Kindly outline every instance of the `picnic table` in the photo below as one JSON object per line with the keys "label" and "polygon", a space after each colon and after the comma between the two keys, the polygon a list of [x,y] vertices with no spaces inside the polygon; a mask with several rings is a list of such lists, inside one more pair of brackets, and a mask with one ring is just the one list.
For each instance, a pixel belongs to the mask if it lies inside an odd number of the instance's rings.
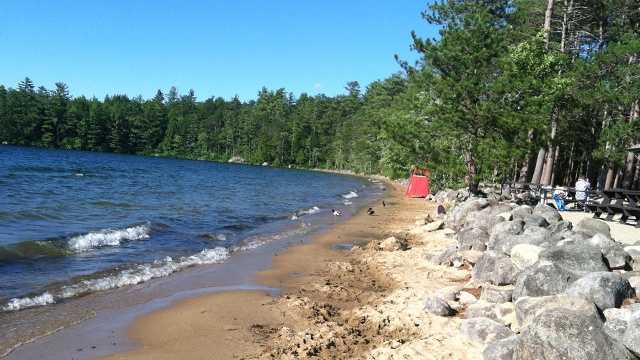
{"label": "picnic table", "polygon": [[611,221],[616,214],[621,214],[620,223],[627,223],[630,217],[634,217],[636,221],[635,227],[640,227],[640,191],[623,189],[615,188],[617,189],[606,190],[598,192],[591,192],[595,195],[587,202],[588,209],[594,212],[594,218],[598,218],[605,213],[607,214],[606,219]]}

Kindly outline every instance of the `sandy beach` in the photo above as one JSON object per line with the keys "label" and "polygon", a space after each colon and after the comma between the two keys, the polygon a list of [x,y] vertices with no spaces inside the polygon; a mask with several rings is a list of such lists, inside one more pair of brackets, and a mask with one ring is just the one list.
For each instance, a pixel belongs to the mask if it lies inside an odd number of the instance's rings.
{"label": "sandy beach", "polygon": [[[364,210],[346,222],[337,225],[315,238],[311,243],[292,247],[274,257],[271,268],[256,275],[261,284],[282,289],[281,295],[275,297],[259,292],[228,292],[189,299],[139,318],[129,327],[129,337],[139,344],[138,348],[129,352],[115,354],[105,359],[287,359],[310,357],[332,359],[404,359],[408,358],[455,359],[472,359],[480,357],[480,348],[458,337],[459,318],[446,318],[430,315],[423,310],[424,297],[428,293],[447,286],[463,287],[470,276],[468,270],[438,267],[426,261],[426,257],[439,251],[454,241],[443,230],[427,233],[418,225],[432,210],[429,203],[421,199],[405,199],[400,188],[392,185],[385,198],[386,207],[374,203],[376,214],[370,217]],[[346,244],[354,244],[352,249],[344,249]]]}

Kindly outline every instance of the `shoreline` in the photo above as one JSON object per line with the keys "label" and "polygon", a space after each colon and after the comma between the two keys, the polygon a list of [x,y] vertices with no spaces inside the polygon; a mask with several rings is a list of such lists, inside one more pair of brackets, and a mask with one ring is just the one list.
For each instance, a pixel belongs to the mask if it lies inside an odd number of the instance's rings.
{"label": "shoreline", "polygon": [[[387,207],[376,206],[377,215],[369,216],[362,210],[348,220],[314,237],[311,242],[290,247],[275,256],[270,267],[256,275],[257,284],[281,290],[277,296],[258,291],[250,292],[234,291],[186,299],[136,319],[129,328],[128,335],[139,345],[133,350],[100,358],[106,360],[169,359],[229,359],[360,358],[391,359],[390,353],[426,351],[435,359],[444,358],[479,359],[479,348],[457,337],[458,318],[449,319],[433,317],[422,310],[424,292],[444,286],[462,286],[468,277],[468,270],[445,271],[427,266],[425,256],[443,249],[453,240],[440,232],[427,234],[419,232],[424,227],[415,225],[416,221],[424,218],[432,209],[423,199],[406,199],[398,186],[387,183],[389,190],[384,197]],[[352,250],[337,250],[337,244],[354,244]],[[391,235],[398,246],[386,249]],[[417,273],[421,279],[413,279]]]}

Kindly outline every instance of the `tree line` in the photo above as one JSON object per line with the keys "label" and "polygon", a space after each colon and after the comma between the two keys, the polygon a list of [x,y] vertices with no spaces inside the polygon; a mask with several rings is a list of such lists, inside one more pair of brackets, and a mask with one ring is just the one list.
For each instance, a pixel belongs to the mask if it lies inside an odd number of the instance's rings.
{"label": "tree line", "polygon": [[463,182],[475,191],[480,181],[514,181],[544,184],[572,184],[578,176],[586,175],[600,188],[640,188],[640,166],[637,156],[628,149],[639,140],[640,120],[640,0],[451,0],[432,3],[421,16],[440,30],[437,39],[426,39],[412,32],[412,47],[421,57],[413,64],[396,57],[401,71],[362,89],[356,81],[348,83],[343,94],[333,96],[301,94],[297,97],[282,89],[261,89],[255,100],[211,98],[198,102],[193,91],[181,95],[173,88],[150,99],[130,98],[124,95],[107,96],[102,100],[70,96],[66,85],[59,82],[54,90],[36,88],[28,77],[15,88],[0,87],[0,141],[16,144],[111,152],[149,154],[225,161],[236,155],[252,163],[266,162],[276,166],[317,167],[352,170],[367,173],[380,173],[394,177],[405,176],[412,166],[429,166],[435,186],[460,186]]}

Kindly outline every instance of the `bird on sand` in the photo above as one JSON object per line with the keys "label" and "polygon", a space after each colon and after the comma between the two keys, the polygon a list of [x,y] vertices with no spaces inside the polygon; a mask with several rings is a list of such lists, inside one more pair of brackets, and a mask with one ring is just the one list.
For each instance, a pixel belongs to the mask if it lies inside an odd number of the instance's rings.
{"label": "bird on sand", "polygon": [[382,202],[382,206],[385,207],[386,207],[386,204],[384,200]]}
{"label": "bird on sand", "polygon": [[371,216],[375,214],[375,212],[372,208],[368,208],[367,213],[367,214]]}
{"label": "bird on sand", "polygon": [[341,211],[337,209],[331,209],[333,216],[342,216],[342,211]]}

